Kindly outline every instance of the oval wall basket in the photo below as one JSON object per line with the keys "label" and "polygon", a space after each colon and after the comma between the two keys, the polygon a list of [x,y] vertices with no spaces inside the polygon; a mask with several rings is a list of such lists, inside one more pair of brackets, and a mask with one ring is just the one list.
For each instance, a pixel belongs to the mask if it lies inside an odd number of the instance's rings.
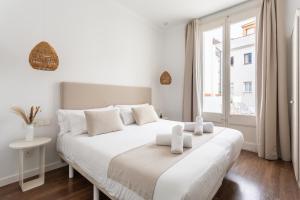
{"label": "oval wall basket", "polygon": [[160,79],[160,83],[163,85],[170,85],[172,81],[171,74],[170,76],[169,72],[165,71],[161,74]]}
{"label": "oval wall basket", "polygon": [[29,58],[29,62],[33,68],[38,70],[53,71],[57,69],[59,64],[59,59],[54,49],[48,42],[42,41],[33,48],[30,53]]}

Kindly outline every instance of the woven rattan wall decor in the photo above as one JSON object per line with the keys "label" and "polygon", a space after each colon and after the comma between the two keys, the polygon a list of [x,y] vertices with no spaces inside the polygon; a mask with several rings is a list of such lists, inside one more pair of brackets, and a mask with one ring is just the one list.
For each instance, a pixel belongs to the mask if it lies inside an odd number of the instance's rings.
{"label": "woven rattan wall decor", "polygon": [[161,74],[160,79],[160,83],[163,85],[170,85],[172,81],[171,74],[170,76],[169,72],[165,71]]}
{"label": "woven rattan wall decor", "polygon": [[48,42],[42,41],[33,48],[30,53],[29,58],[29,62],[33,68],[38,70],[53,71],[57,69],[59,64],[59,59],[54,49]]}

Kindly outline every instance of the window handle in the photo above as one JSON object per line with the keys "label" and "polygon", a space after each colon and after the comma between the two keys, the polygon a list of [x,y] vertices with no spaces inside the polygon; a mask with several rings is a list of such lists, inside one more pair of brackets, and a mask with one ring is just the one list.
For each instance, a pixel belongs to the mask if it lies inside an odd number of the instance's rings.
{"label": "window handle", "polygon": [[290,100],[289,104],[290,102],[290,104],[294,104],[294,100]]}

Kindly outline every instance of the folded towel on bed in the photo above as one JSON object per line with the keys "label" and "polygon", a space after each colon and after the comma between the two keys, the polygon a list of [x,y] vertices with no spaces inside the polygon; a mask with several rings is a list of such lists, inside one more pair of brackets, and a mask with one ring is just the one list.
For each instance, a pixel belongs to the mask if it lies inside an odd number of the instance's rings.
{"label": "folded towel on bed", "polygon": [[[157,134],[156,137],[156,143],[157,145],[166,146],[171,146],[171,141],[172,135],[170,134]],[[188,148],[192,148],[192,135],[190,134],[183,134],[183,147]]]}
{"label": "folded towel on bed", "polygon": [[172,128],[171,145],[171,153],[179,154],[183,153],[183,127],[181,125],[177,125]]}
{"label": "folded towel on bed", "polygon": [[196,118],[196,122],[194,132],[195,135],[202,135],[203,133],[203,118],[201,116],[197,116]]}
{"label": "folded towel on bed", "polygon": [[[214,124],[211,122],[203,122],[203,133],[213,133],[214,131]],[[184,125],[184,131],[190,132],[194,132],[196,124],[196,122],[185,122]]]}

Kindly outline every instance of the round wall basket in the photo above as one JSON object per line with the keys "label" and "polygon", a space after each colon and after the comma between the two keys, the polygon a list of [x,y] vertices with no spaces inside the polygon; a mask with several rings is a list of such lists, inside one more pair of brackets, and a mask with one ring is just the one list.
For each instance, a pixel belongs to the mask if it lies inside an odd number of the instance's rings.
{"label": "round wall basket", "polygon": [[29,62],[33,68],[38,70],[53,71],[57,69],[59,64],[59,59],[53,47],[48,43],[44,41],[42,41],[33,48],[30,53],[29,58]]}
{"label": "round wall basket", "polygon": [[161,74],[160,79],[160,83],[163,85],[170,85],[172,81],[171,74],[170,76],[169,72],[165,71]]}

